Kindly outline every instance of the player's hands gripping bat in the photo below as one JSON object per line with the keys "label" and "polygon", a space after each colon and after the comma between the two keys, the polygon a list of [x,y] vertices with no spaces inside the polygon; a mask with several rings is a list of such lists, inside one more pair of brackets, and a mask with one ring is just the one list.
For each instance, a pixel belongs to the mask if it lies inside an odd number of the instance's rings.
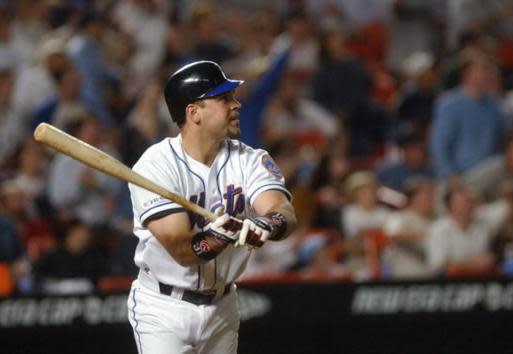
{"label": "player's hands gripping bat", "polygon": [[241,230],[243,225],[242,221],[236,218],[232,217],[228,214],[224,212],[224,208],[219,208],[216,212],[217,219],[209,224],[208,232],[217,239],[222,242],[229,243],[235,243],[238,239],[240,230]]}
{"label": "player's hands gripping bat", "polygon": [[261,216],[245,219],[238,239],[236,245],[241,246],[245,244],[254,248],[260,248],[268,240],[279,240],[284,237],[286,229],[286,219],[280,212],[271,212],[263,216]]}

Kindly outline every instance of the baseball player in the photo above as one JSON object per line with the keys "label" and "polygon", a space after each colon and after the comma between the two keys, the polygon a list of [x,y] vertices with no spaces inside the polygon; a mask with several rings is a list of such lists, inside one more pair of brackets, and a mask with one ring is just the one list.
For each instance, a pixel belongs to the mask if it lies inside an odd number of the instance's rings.
{"label": "baseball player", "polygon": [[266,151],[254,149],[234,139],[240,134],[238,115],[241,105],[234,96],[234,90],[244,82],[227,79],[220,66],[211,61],[198,61],[183,67],[170,76],[164,90],[166,102],[172,118],[181,129],[177,137],[165,139],[147,149],[132,169],[216,214],[218,218],[213,223],[187,210],[177,204],[136,186],[130,185],[134,216],[134,232],[139,239],[135,254],[135,262],[140,269],[138,277],[133,283],[128,301],[129,318],[140,354],[217,353],[236,353],[239,322],[236,288],[234,282],[243,271],[251,252],[263,245],[265,241],[278,241],[285,238],[296,225],[295,213],[290,203],[290,193],[286,190],[282,174]]}

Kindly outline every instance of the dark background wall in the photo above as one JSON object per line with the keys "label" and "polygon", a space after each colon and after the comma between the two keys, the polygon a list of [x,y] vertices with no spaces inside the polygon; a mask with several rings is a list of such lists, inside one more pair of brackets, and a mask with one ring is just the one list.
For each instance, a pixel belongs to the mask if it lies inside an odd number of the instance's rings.
{"label": "dark background wall", "polygon": [[[513,342],[511,333],[513,326],[513,283],[506,279],[486,280],[472,280],[453,282],[377,283],[368,284],[332,283],[298,284],[294,283],[240,286],[239,290],[242,319],[240,334],[239,354],[368,353],[513,353]],[[119,294],[40,298],[11,298],[0,301],[0,352],[5,354],[80,353],[137,353],[125,309],[126,294]]]}

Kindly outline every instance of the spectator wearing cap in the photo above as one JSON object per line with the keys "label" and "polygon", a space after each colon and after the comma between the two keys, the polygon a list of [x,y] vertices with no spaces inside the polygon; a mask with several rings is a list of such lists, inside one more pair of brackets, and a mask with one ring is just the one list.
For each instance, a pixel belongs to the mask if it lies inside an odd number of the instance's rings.
{"label": "spectator wearing cap", "polygon": [[400,128],[396,138],[396,143],[399,149],[400,156],[398,162],[385,162],[377,168],[376,174],[380,183],[387,187],[398,191],[402,191],[407,180],[416,176],[433,177],[433,172],[428,162],[424,141],[419,133],[415,130],[408,127]]}
{"label": "spectator wearing cap", "polygon": [[377,193],[378,187],[378,183],[373,173],[368,171],[357,171],[348,176],[343,186],[345,194],[349,203],[341,209],[342,231],[343,238],[340,243],[340,248],[342,252],[344,267],[350,271],[358,273],[367,269],[365,254],[366,252],[365,246],[367,237],[377,232],[381,232],[383,226],[390,215],[390,211],[378,203]]}
{"label": "spectator wearing cap", "polygon": [[373,173],[366,171],[358,171],[349,176],[345,184],[345,191],[350,203],[342,209],[342,213],[343,233],[346,238],[358,238],[365,230],[372,229],[382,228],[390,214],[388,209],[378,204],[377,193],[378,183]]}
{"label": "spectator wearing cap", "polygon": [[430,145],[435,171],[439,178],[461,175],[491,156],[500,152],[501,143],[505,130],[505,118],[494,95],[495,87],[490,87],[497,82],[497,68],[493,63],[484,53],[475,50],[462,54],[461,77],[461,82],[459,87],[440,97],[435,103],[434,118],[430,140]]}
{"label": "spectator wearing cap", "polygon": [[425,242],[430,224],[434,215],[435,195],[435,185],[433,180],[421,177],[413,177],[408,179],[403,190],[407,198],[407,204],[404,209],[392,213],[384,225],[384,230],[387,236],[390,237],[391,245],[386,249],[384,258],[389,268],[391,276],[395,278],[412,278],[425,277],[429,274],[425,259]]}

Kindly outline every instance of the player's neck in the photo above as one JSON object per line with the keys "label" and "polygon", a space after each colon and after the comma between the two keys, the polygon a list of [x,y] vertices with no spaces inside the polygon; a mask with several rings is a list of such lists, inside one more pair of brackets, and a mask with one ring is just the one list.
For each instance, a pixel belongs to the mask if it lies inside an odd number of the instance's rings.
{"label": "player's neck", "polygon": [[190,157],[199,162],[207,166],[211,166],[220,150],[222,145],[222,141],[202,138],[200,139],[184,132],[182,132],[181,136],[183,149]]}

